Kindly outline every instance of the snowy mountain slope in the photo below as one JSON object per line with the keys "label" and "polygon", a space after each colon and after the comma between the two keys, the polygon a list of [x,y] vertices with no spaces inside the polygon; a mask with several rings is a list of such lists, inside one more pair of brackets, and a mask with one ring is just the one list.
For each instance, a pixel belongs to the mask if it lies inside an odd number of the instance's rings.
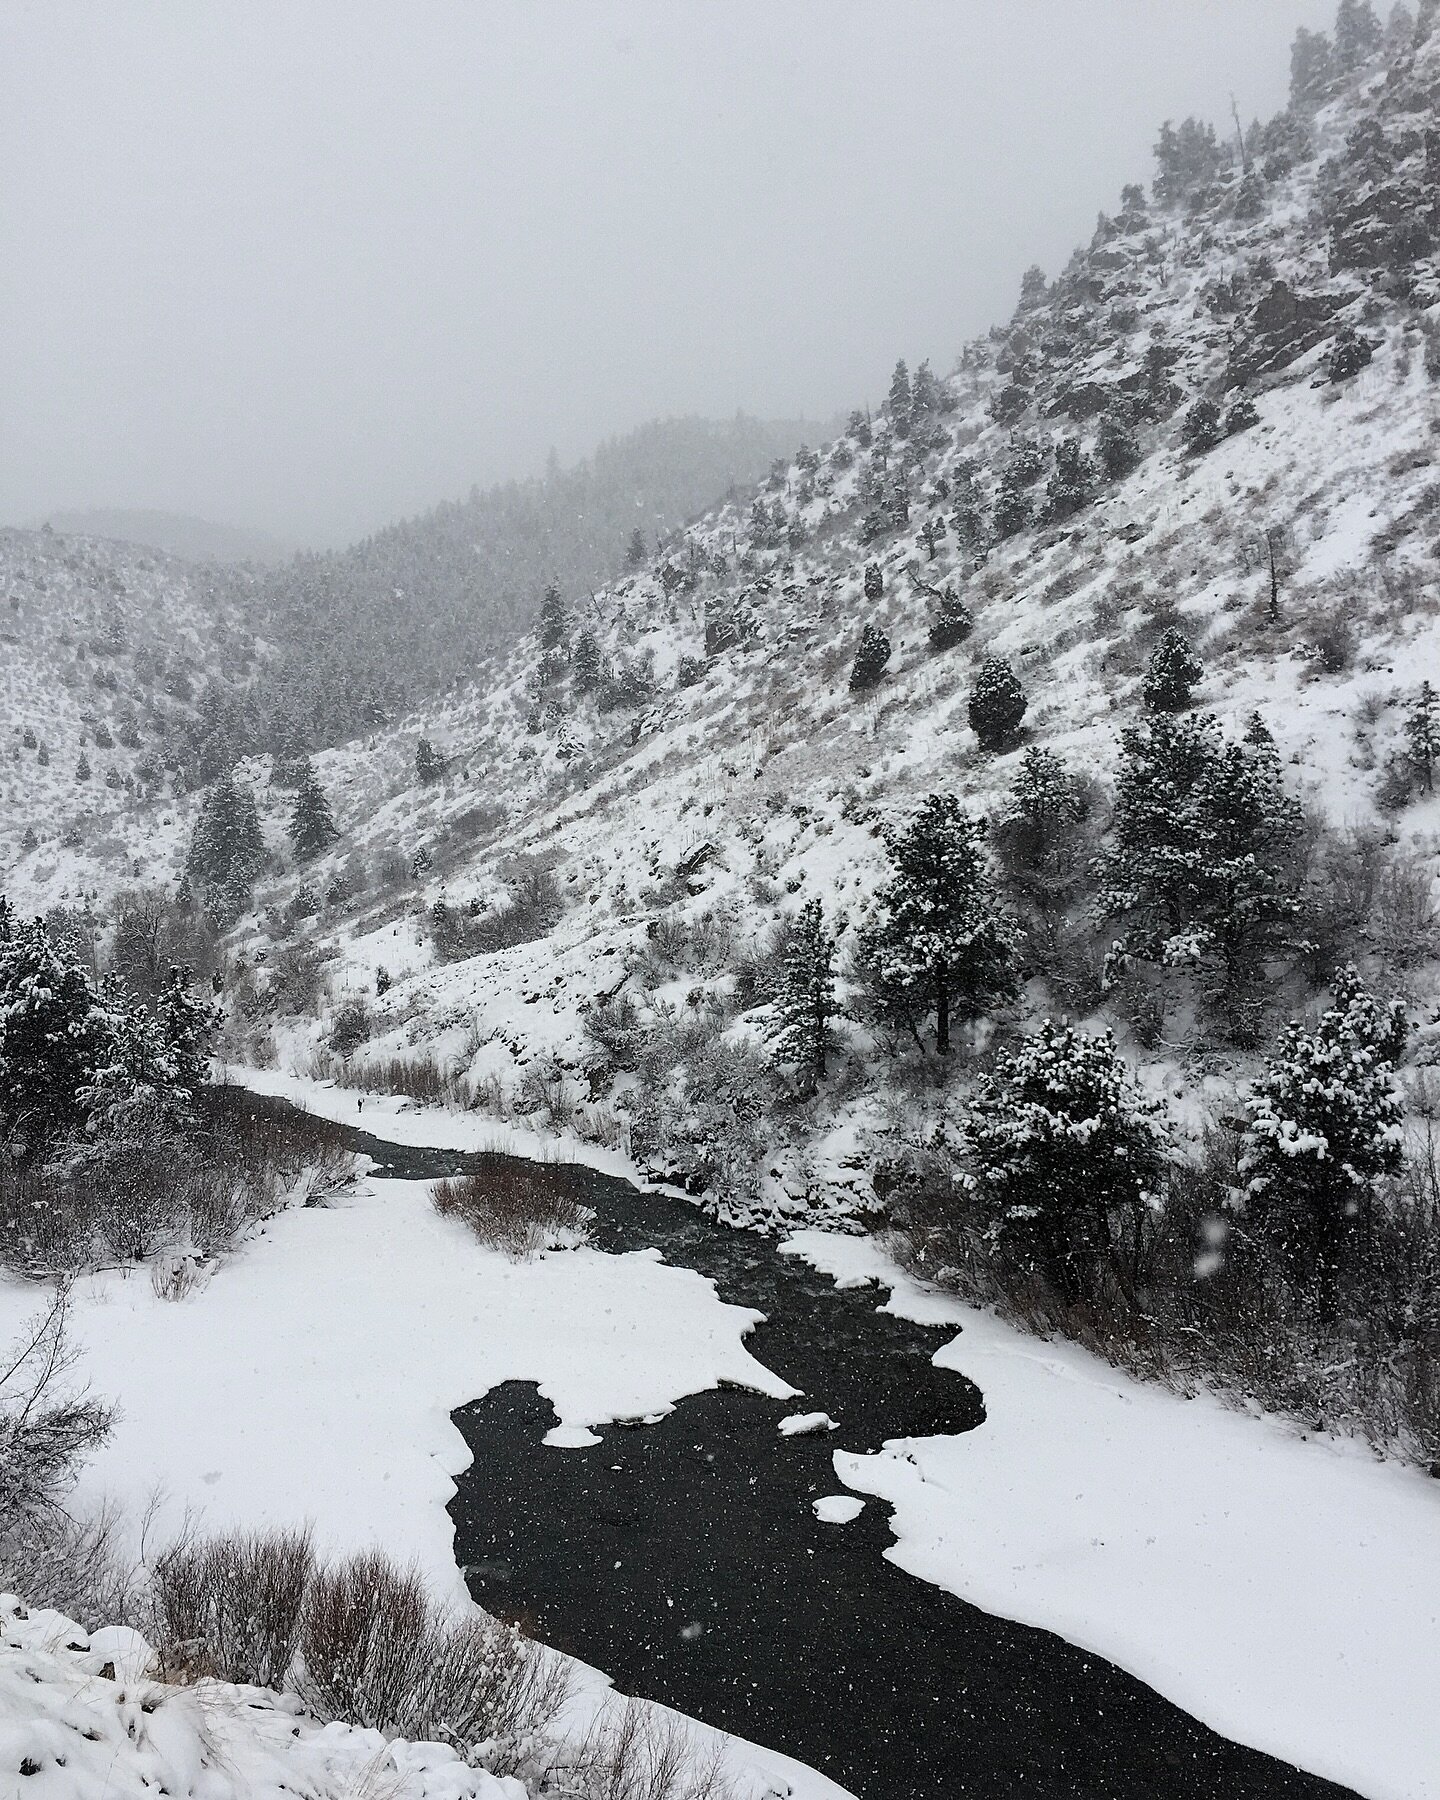
{"label": "snowy mountain slope", "polygon": [[[369,1042],[350,1052],[351,1075],[389,1059],[434,1053],[459,1094],[499,1108],[540,1103],[553,1121],[623,1143],[636,1122],[633,1075],[586,1038],[596,1001],[637,1004],[641,1027],[753,1043],[764,1014],[742,990],[745,955],[801,895],[818,894],[839,925],[857,921],[884,865],[877,828],[937,787],[993,813],[1012,781],[1021,751],[982,752],[967,722],[967,698],[984,657],[1007,657],[1028,695],[1025,735],[1102,778],[1115,766],[1119,727],[1140,718],[1139,677],[1164,627],[1181,625],[1206,666],[1195,701],[1237,727],[1257,709],[1276,738],[1293,790],[1338,826],[1357,821],[1427,850],[1438,824],[1433,798],[1380,802],[1407,700],[1422,677],[1440,682],[1437,588],[1436,373],[1439,38],[1426,25],[1344,76],[1311,121],[1286,113],[1234,150],[1183,130],[1162,161],[1153,201],[1134,188],[1052,283],[1032,272],[1013,320],[966,349],[952,375],[898,390],[885,412],[772,476],[753,504],[728,503],[665,543],[649,567],[569,603],[548,647],[531,637],[478,673],[473,686],[317,760],[342,836],[332,852],[298,869],[283,854],[288,793],[266,787],[264,761],[249,765],[277,864],[230,943],[240,1049],[322,1064],[337,1007],[363,1001]],[[869,1196],[865,1133],[896,1122],[894,1098],[859,1038],[831,1094],[776,1125],[747,1213],[852,1207]],[[265,1007],[265,962],[287,941],[326,956],[331,1004],[317,1017],[279,1020]],[[117,861],[23,857],[8,881],[21,904],[125,879]],[[172,808],[136,818],[123,841],[131,861],[176,874],[186,820]],[[883,629],[892,649],[882,679],[858,694],[847,683],[863,624]],[[541,870],[549,934],[504,928],[510,892]],[[937,653],[928,634],[946,588],[974,613],[970,635]],[[690,1178],[690,1170],[649,1130],[637,1156]],[[1164,1056],[1152,1070],[1187,1105],[1198,1088]],[[1109,477],[1101,466],[1117,416],[1134,436]],[[419,781],[414,756],[425,737],[445,764],[439,780]],[[1423,965],[1403,977],[1422,1007],[1434,985]],[[1032,982],[1027,1007],[1066,1010],[1064,999]]]}

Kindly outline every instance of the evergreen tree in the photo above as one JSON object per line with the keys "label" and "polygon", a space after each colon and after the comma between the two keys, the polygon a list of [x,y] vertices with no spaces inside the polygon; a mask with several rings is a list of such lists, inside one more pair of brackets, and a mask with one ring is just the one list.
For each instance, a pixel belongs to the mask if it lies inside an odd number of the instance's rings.
{"label": "evergreen tree", "polygon": [[887,403],[892,429],[897,437],[908,436],[912,407],[911,385],[905,360],[899,359],[895,365],[887,398]]}
{"label": "evergreen tree", "polygon": [[228,770],[206,793],[195,825],[185,872],[200,887],[211,910],[221,917],[234,917],[248,905],[251,886],[265,862],[265,849],[254,799],[249,787],[236,783]]}
{"label": "evergreen tree", "polygon": [[913,418],[917,419],[941,411],[943,397],[941,388],[926,358],[916,369],[911,386],[910,410]]}
{"label": "evergreen tree", "polygon": [[1110,480],[1121,479],[1135,468],[1142,458],[1141,448],[1128,408],[1110,407],[1102,416],[1097,430],[1096,454],[1105,477]]}
{"label": "evergreen tree", "polygon": [[1292,43],[1290,63],[1290,108],[1301,119],[1311,117],[1328,97],[1334,77],[1334,59],[1330,40],[1324,32],[1314,32],[1300,26]]}
{"label": "evergreen tree", "polygon": [[878,563],[872,562],[866,565],[864,572],[864,594],[867,601],[875,602],[883,598],[884,588],[883,574]]}
{"label": "evergreen tree", "polygon": [[106,1060],[116,1032],[116,1020],[75,953],[55,941],[40,920],[9,923],[0,938],[0,1124],[22,1136],[28,1148],[36,1148],[59,1132],[82,1129],[87,1115],[82,1093]]}
{"label": "evergreen tree", "polygon": [[1186,414],[1183,428],[1186,447],[1193,454],[1203,454],[1219,444],[1223,437],[1220,409],[1215,401],[1208,396],[1203,396],[1194,402]]}
{"label": "evergreen tree", "polygon": [[1373,357],[1373,345],[1350,326],[1344,325],[1338,330],[1327,360],[1327,373],[1331,383],[1338,383],[1352,377],[1369,364]]}
{"label": "evergreen tree", "polygon": [[1224,432],[1227,437],[1235,435],[1258,425],[1260,416],[1254,401],[1248,396],[1242,394],[1227,410],[1224,420]]}
{"label": "evergreen tree", "polygon": [[974,616],[953,588],[947,585],[941,592],[938,604],[928,629],[928,645],[932,652],[943,651],[962,641],[973,628]]}
{"label": "evergreen tree", "polygon": [[647,553],[644,535],[640,527],[636,526],[632,531],[626,547],[626,563],[631,570],[639,569],[646,561]]}
{"label": "evergreen tree", "polygon": [[977,675],[968,703],[968,720],[982,747],[988,749],[999,749],[1012,741],[1019,728],[1028,704],[1022,688],[1008,660],[994,655],[985,658]]}
{"label": "evergreen tree", "polygon": [[835,938],[825,925],[820,900],[811,898],[801,908],[789,929],[779,985],[774,1000],[774,1019],[768,1031],[772,1054],[778,1062],[798,1065],[809,1083],[824,1078],[836,1004],[834,970]]}
{"label": "evergreen tree", "polygon": [[1211,182],[1219,169],[1221,158],[1213,126],[1190,116],[1176,128],[1168,120],[1163,124],[1154,152],[1158,170],[1153,185],[1156,200],[1167,206],[1183,203]]}
{"label": "evergreen tree", "polygon": [[851,412],[847,426],[847,434],[863,449],[869,449],[873,442],[873,430],[868,413],[860,409],[856,409]]}
{"label": "evergreen tree", "polygon": [[995,498],[992,516],[992,524],[996,538],[1002,541],[1029,526],[1031,515],[1031,503],[1020,478],[1014,469],[1008,466],[1002,473]]}
{"label": "evergreen tree", "polygon": [[416,774],[421,781],[427,783],[440,777],[444,768],[444,762],[430,739],[422,737],[417,745],[415,756]]}
{"label": "evergreen tree", "polygon": [[1362,1224],[1376,1181],[1400,1168],[1402,1106],[1392,1078],[1409,1029],[1401,1003],[1382,1004],[1366,991],[1352,966],[1339,970],[1332,982],[1333,1003],[1312,1032],[1292,1022],[1251,1093],[1241,1159],[1245,1215],[1281,1246],[1298,1278],[1316,1277],[1323,1312],[1332,1314],[1346,1240]]}
{"label": "evergreen tree", "polygon": [[1216,965],[1222,979],[1217,999],[1232,1030],[1237,1030],[1264,961],[1298,911],[1298,877],[1293,857],[1300,830],[1300,808],[1284,791],[1274,746],[1226,740],[1213,716],[1163,717],[1125,731],[1113,805],[1110,844],[1101,862],[1101,912],[1124,920],[1129,927],[1116,952],[1171,967]]}
{"label": "evergreen tree", "polygon": [[874,686],[882,676],[891,654],[891,644],[887,635],[874,622],[867,622],[863,628],[849,679],[849,687],[852,692],[859,692]]}
{"label": "evergreen tree", "polygon": [[1142,697],[1148,709],[1159,712],[1184,710],[1191,703],[1191,691],[1203,676],[1203,668],[1188,639],[1177,627],[1170,627],[1163,634],[1152,655],[1142,686]]}
{"label": "evergreen tree", "polygon": [[1348,73],[1367,61],[1380,48],[1383,32],[1369,0],[1339,0],[1333,32],[1333,59],[1336,70]]}
{"label": "evergreen tree", "polygon": [[89,780],[93,773],[91,765],[85,752],[82,750],[76,766],[75,775],[76,782],[84,782]]}
{"label": "evergreen tree", "polygon": [[1047,485],[1045,516],[1052,521],[1061,521],[1079,511],[1091,501],[1095,482],[1094,466],[1077,439],[1063,439],[1055,446],[1053,471]]}
{"label": "evergreen tree", "polygon": [[1435,762],[1440,758],[1440,720],[1437,716],[1437,696],[1429,680],[1424,680],[1406,715],[1405,728],[1406,755],[1415,768],[1426,792],[1432,792]]}
{"label": "evergreen tree", "polygon": [[982,1082],[965,1118],[969,1154],[964,1186],[1000,1256],[1040,1273],[1058,1295],[1071,1303],[1100,1299],[1106,1274],[1118,1276],[1133,1293],[1132,1268],[1139,1258],[1146,1214],[1156,1203],[1169,1145],[1161,1107],[1133,1080],[1108,1033],[1093,1038],[1049,1019]]}
{"label": "evergreen tree", "polygon": [[1049,290],[1049,284],[1042,268],[1038,265],[1030,265],[1022,275],[1019,306],[1021,310],[1030,310],[1044,302]]}
{"label": "evergreen tree", "polygon": [[1013,965],[1016,929],[997,905],[983,850],[984,825],[966,814],[954,796],[931,794],[910,822],[883,830],[893,872],[876,893],[875,913],[860,933],[859,961],[883,1014],[916,1034],[926,1018],[934,1015],[936,1049],[942,1056],[950,1053],[952,1016],[973,1016],[1017,991]]}
{"label": "evergreen tree", "polygon": [[308,859],[320,853],[339,837],[327,800],[312,762],[306,758],[295,803],[287,828],[297,859]]}
{"label": "evergreen tree", "polygon": [[1084,786],[1054,751],[1035,745],[1025,750],[1005,808],[991,829],[997,853],[1013,884],[1046,914],[1060,906],[1081,875],[1082,835],[1080,829],[1090,810],[1089,796]]}
{"label": "evergreen tree", "polygon": [[564,643],[568,633],[569,619],[557,585],[551,584],[546,590],[542,599],[537,628],[537,634],[543,650],[554,650],[560,648]]}
{"label": "evergreen tree", "polygon": [[577,692],[584,693],[595,691],[602,685],[604,678],[604,663],[598,642],[593,631],[588,627],[582,629],[576,643],[573,666],[574,684]]}

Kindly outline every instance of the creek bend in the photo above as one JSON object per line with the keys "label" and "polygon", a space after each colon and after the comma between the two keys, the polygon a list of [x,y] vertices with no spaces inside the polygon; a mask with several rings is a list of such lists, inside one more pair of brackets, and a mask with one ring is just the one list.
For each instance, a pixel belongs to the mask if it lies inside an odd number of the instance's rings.
{"label": "creek bend", "polygon": [[[1067,1800],[1334,1800],[1350,1791],[1219,1736],[1124,1671],[1048,1632],[994,1617],[888,1562],[888,1507],[871,1496],[850,1524],[821,1523],[812,1501],[843,1491],[831,1461],[834,1450],[877,1451],[887,1439],[966,1431],[984,1423],[983,1397],[972,1383],[930,1361],[952,1330],[916,1325],[878,1311],[879,1289],[840,1287],[764,1237],[716,1224],[691,1204],[576,1165],[561,1165],[561,1176],[595,1212],[594,1243],[612,1253],[657,1247],[667,1260],[711,1278],[723,1300],[764,1313],[746,1346],[802,1395],[789,1403],[735,1388],[692,1396],[658,1421],[603,1427],[594,1446],[559,1449],[542,1443],[557,1418],[533,1382],[507,1382],[452,1415],[473,1456],[451,1503],[457,1557],[476,1601],[609,1674],[621,1690],[655,1700],[816,1767],[864,1800],[1034,1796]],[[517,1163],[515,1158],[397,1146],[347,1126],[333,1128],[384,1177],[420,1180]],[[783,1437],[778,1420],[800,1410],[828,1412],[838,1430]],[[284,1113],[287,1103],[251,1094],[247,1106]]]}

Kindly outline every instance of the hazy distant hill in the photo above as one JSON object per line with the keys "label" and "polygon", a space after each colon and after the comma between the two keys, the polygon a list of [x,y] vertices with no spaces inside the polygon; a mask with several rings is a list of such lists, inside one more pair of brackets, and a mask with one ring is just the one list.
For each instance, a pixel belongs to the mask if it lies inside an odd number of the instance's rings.
{"label": "hazy distant hill", "polygon": [[60,534],[116,540],[164,552],[180,559],[197,562],[277,564],[286,560],[299,548],[256,530],[169,512],[149,510],[94,508],[50,513],[44,521]]}

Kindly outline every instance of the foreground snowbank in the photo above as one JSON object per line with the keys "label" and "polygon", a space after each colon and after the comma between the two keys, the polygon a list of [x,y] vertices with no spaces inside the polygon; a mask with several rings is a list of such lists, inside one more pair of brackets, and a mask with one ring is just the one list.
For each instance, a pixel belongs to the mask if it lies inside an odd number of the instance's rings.
{"label": "foreground snowbank", "polygon": [[1159,1387],[1133,1381],[1073,1345],[1041,1341],[908,1279],[874,1242],[806,1230],[784,1247],[845,1283],[881,1282],[893,1289],[885,1311],[964,1329],[934,1359],[974,1380],[985,1398],[986,1423],[965,1436],[896,1440],[875,1456],[835,1453],[836,1472],[851,1489],[890,1502],[897,1542],[886,1554],[905,1569],[993,1613],[1051,1630],[1129,1670],[1218,1731],[1383,1800],[1432,1800],[1440,1786],[1440,1484],[1344,1442],[1303,1439],[1279,1422],[1235,1412],[1209,1396],[1185,1401]]}
{"label": "foreground snowbank", "polygon": [[117,1628],[88,1635],[57,1612],[26,1613],[11,1600],[0,1600],[0,1786],[6,1794],[23,1791],[27,1800],[150,1800],[157,1794],[201,1800],[293,1800],[294,1795],[385,1795],[394,1800],[527,1800],[524,1784],[469,1767],[449,1746],[385,1741],[379,1733],[343,1724],[318,1724],[287,1699],[264,1690],[208,1681],[183,1688],[147,1679],[148,1650],[135,1633]]}

